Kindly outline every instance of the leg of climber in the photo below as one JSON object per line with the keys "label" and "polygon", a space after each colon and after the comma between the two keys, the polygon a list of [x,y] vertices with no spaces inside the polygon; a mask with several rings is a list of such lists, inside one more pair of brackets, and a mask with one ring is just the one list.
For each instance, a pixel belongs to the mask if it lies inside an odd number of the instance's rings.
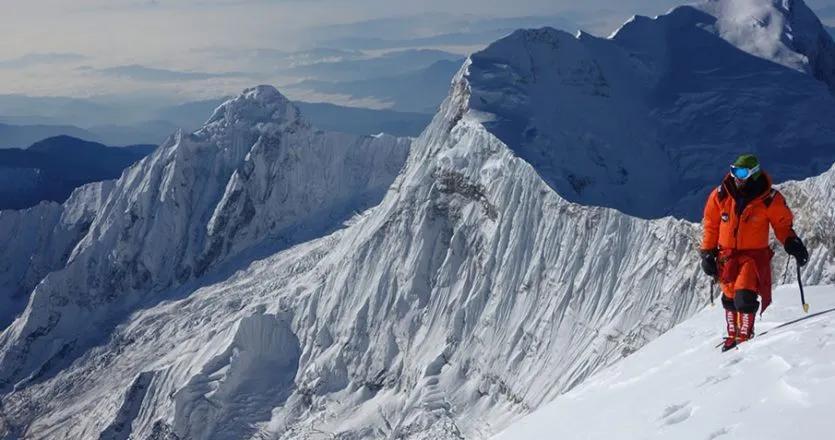
{"label": "leg of climber", "polygon": [[734,300],[734,304],[738,312],[737,339],[741,342],[749,339],[754,336],[754,325],[756,314],[759,308],[760,304],[757,300],[757,294],[752,290],[743,289],[736,292]]}
{"label": "leg of climber", "polygon": [[757,299],[758,277],[756,265],[754,261],[750,259],[744,259],[741,263],[739,273],[734,284],[734,304],[737,311],[737,341],[740,342],[748,340],[754,336],[754,325],[756,314],[759,308],[760,304]]}
{"label": "leg of climber", "polygon": [[724,309],[727,332],[727,336],[724,341],[722,348],[724,352],[736,346],[737,342],[737,318],[738,312],[737,312],[734,299],[723,294],[722,299],[722,304]]}

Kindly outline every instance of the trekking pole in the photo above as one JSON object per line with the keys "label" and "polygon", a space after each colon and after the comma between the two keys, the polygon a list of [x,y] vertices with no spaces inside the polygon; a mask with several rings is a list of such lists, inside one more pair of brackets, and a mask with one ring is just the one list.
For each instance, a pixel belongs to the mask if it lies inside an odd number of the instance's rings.
{"label": "trekking pole", "polygon": [[782,283],[781,284],[785,285],[790,263],[791,258],[790,256],[786,258],[786,264],[784,270]]}
{"label": "trekking pole", "polygon": [[716,279],[715,277],[711,277],[710,298],[710,303],[711,307],[715,306],[714,298],[715,294],[715,289]]}
{"label": "trekking pole", "polygon": [[809,304],[805,302],[805,298],[801,276],[800,265],[798,264],[796,265],[797,269],[797,279],[800,291],[801,299],[804,312],[804,313],[808,313],[809,309]]}

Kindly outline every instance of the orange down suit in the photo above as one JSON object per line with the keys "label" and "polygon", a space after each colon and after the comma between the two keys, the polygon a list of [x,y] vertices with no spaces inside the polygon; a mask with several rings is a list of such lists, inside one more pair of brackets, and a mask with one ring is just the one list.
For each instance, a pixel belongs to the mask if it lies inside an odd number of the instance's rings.
{"label": "orange down suit", "polygon": [[[771,187],[772,182],[769,176],[763,173],[767,183],[760,193],[748,196],[747,201],[740,212],[737,199],[741,196],[730,174],[725,178],[720,186],[712,191],[705,206],[703,222],[704,229],[701,247],[703,251],[718,249],[719,253],[718,258],[721,286],[726,297],[734,298],[736,291],[745,289],[759,293],[764,299],[763,310],[770,301],[771,279],[771,270],[770,261],[772,254],[769,248],[769,224],[773,229],[776,236],[782,245],[790,237],[796,235],[792,228],[793,214],[786,204],[785,198],[776,190]],[[727,277],[729,267],[734,267]]]}

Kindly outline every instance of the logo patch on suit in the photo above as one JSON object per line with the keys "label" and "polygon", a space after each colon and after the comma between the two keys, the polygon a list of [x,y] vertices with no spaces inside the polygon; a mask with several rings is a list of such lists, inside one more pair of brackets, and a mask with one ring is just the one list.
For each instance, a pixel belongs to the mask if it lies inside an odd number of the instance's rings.
{"label": "logo patch on suit", "polygon": [[729,220],[729,214],[725,212],[724,211],[721,215],[721,221],[724,222],[728,222]]}

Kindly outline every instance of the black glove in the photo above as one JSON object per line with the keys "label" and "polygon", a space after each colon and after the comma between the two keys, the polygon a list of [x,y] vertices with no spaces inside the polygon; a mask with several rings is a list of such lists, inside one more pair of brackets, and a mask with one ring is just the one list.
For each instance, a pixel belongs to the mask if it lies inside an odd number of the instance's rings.
{"label": "black glove", "polygon": [[784,246],[785,251],[796,259],[797,263],[800,267],[804,266],[808,262],[809,256],[808,251],[805,246],[802,242],[800,238],[796,236],[793,236],[786,239]]}
{"label": "black glove", "polygon": [[717,250],[701,250],[701,267],[705,274],[709,276],[713,277],[717,276],[718,272],[717,261],[716,262]]}

